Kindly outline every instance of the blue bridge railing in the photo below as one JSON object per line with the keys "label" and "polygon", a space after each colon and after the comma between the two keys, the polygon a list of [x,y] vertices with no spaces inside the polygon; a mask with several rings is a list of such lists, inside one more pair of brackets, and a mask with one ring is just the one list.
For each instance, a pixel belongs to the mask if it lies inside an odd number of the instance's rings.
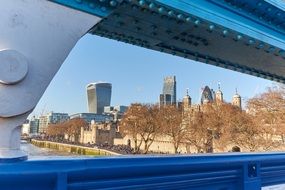
{"label": "blue bridge railing", "polygon": [[[93,189],[187,189],[204,190],[208,189],[213,190],[238,190],[242,189],[249,190],[270,189],[270,186],[280,185],[285,184],[285,153],[263,154],[223,154],[188,156],[134,156],[85,159],[30,160],[16,163],[0,163],[0,190],[26,189],[47,190],[53,189],[64,190],[68,189],[72,190]],[[277,186],[276,188],[283,189]]]}

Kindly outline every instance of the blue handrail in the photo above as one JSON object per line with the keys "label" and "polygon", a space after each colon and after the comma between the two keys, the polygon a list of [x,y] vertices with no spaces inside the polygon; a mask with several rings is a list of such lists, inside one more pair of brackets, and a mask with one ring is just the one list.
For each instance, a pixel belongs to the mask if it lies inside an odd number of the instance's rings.
{"label": "blue handrail", "polygon": [[255,190],[260,189],[265,186],[279,185],[285,183],[285,153],[249,153],[245,154],[220,154],[185,156],[131,156],[85,159],[63,159],[31,160],[14,163],[0,163],[0,185],[1,189],[13,190],[14,189],[58,189],[62,190],[67,189],[73,190],[86,189],[193,189],[204,190],[208,189],[215,190]]}

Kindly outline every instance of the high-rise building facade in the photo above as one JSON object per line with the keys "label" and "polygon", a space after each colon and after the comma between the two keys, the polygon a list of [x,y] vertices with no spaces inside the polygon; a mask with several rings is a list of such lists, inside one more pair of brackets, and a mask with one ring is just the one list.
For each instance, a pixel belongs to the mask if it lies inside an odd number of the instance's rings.
{"label": "high-rise building facade", "polygon": [[160,100],[160,105],[172,105],[176,104],[176,77],[174,76],[167,76],[169,77],[165,77],[164,80],[162,93],[159,98]]}
{"label": "high-rise building facade", "polygon": [[74,119],[79,118],[83,119],[90,124],[93,120],[96,123],[103,123],[108,122],[112,120],[112,116],[110,115],[103,114],[87,113],[76,113],[78,114],[74,114],[70,116],[70,119]]}
{"label": "high-rise building facade", "polygon": [[87,93],[88,105],[88,109],[89,113],[91,113],[102,114],[104,111],[104,107],[106,106],[110,106],[111,100],[112,85],[113,84],[100,82],[101,83],[91,83],[87,85]]}
{"label": "high-rise building facade", "polygon": [[69,115],[66,113],[57,113],[51,112],[46,115],[43,115],[39,117],[39,125],[38,129],[39,133],[46,133],[47,129],[49,124],[55,124],[64,122],[68,120],[69,120]]}
{"label": "high-rise building facade", "polygon": [[29,135],[30,133],[30,129],[29,120],[26,120],[22,126],[21,133],[23,135]]}
{"label": "high-rise building facade", "polygon": [[47,131],[48,123],[48,119],[46,115],[43,115],[39,117],[39,131],[38,129],[39,133],[45,133]]}
{"label": "high-rise building facade", "polygon": [[29,122],[30,126],[30,134],[37,134],[39,131],[39,119],[38,119],[34,117],[30,120],[30,124]]}

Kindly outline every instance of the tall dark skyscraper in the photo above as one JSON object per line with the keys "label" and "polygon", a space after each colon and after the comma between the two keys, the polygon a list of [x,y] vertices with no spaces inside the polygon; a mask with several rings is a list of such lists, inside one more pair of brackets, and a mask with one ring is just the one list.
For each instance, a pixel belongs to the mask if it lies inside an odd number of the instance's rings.
{"label": "tall dark skyscraper", "polygon": [[167,76],[169,77],[165,77],[164,80],[162,94],[160,94],[160,105],[165,105],[176,104],[176,77],[174,76]]}
{"label": "tall dark skyscraper", "polygon": [[110,106],[111,100],[112,84],[108,83],[99,82],[97,83],[91,83],[87,85],[87,91],[88,105],[88,109],[90,113],[102,114],[104,111],[104,106]]}

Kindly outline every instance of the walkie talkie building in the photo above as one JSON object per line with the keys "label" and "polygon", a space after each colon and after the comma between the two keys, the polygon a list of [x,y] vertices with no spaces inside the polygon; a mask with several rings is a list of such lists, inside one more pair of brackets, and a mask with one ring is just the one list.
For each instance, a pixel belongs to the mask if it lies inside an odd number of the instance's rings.
{"label": "walkie talkie building", "polygon": [[88,107],[88,111],[91,113],[102,114],[104,111],[104,107],[106,106],[110,106],[111,100],[112,84],[108,83],[99,82],[97,83],[91,83],[87,85],[87,91]]}

